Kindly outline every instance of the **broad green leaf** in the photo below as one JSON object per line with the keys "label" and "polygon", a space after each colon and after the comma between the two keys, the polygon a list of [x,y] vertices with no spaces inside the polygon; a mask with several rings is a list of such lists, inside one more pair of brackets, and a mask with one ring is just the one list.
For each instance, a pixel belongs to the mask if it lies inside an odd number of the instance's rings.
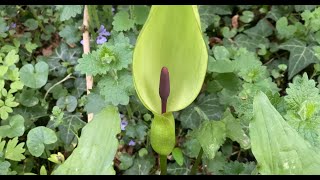
{"label": "broad green leaf", "polygon": [[59,5],[58,4],[57,9],[62,9],[60,16],[60,21],[63,21],[68,20],[72,18],[77,17],[75,16],[82,13],[83,6],[81,5]]}
{"label": "broad green leaf", "polygon": [[239,20],[245,23],[247,23],[251,22],[254,18],[254,13],[251,11],[243,11],[241,16],[240,16]]}
{"label": "broad green leaf", "polygon": [[128,17],[130,16],[129,15],[127,11],[119,11],[113,18],[113,23],[112,21],[113,29],[116,31],[126,31],[134,27],[134,21]]}
{"label": "broad green leaf", "polygon": [[78,145],[72,153],[65,162],[56,169],[52,174],[58,175],[61,174],[65,175],[70,174],[68,175],[93,174],[99,175],[105,174],[114,175],[115,173],[113,166],[113,160],[118,148],[118,141],[116,135],[121,132],[120,127],[120,119],[118,109],[112,106],[109,106],[104,109],[98,114],[95,114],[94,119],[85,126],[82,130]]}
{"label": "broad green leaf", "polygon": [[93,93],[91,92],[87,97],[87,101],[84,108],[87,112],[88,113],[94,113],[94,114],[98,113],[105,107],[106,107],[107,104],[104,100],[103,96],[102,96],[99,94]]}
{"label": "broad green leaf", "polygon": [[320,156],[311,145],[300,136],[297,131],[290,126],[282,117],[272,105],[264,93],[260,92],[255,96],[253,104],[254,112],[254,118],[249,127],[250,133],[252,151],[258,163],[258,169],[261,174],[320,174],[319,167],[320,169]]}
{"label": "broad green leaf", "polygon": [[8,137],[10,138],[22,136],[25,130],[24,123],[24,118],[20,115],[15,115],[8,118],[10,119],[6,120],[10,122],[9,123],[8,125],[4,125],[0,126],[0,136],[3,137]]}
{"label": "broad green leaf", "polygon": [[297,39],[291,39],[281,44],[278,48],[290,51],[289,63],[288,72],[288,78],[291,79],[295,75],[312,63],[314,63],[318,61],[317,57],[316,57],[313,49],[311,46],[307,46],[306,43],[303,42]]}
{"label": "broad green leaf", "polygon": [[44,62],[40,61],[34,66],[31,64],[27,64],[23,66],[20,70],[20,77],[25,86],[36,89],[40,88],[46,84],[48,78],[49,68],[48,64]]}
{"label": "broad green leaf", "polygon": [[204,154],[210,159],[214,158],[216,153],[220,147],[224,142],[226,138],[226,127],[224,122],[222,121],[205,121],[201,124],[200,128],[197,131],[197,139],[203,149]]}
{"label": "broad green leaf", "polygon": [[25,151],[25,149],[23,147],[25,143],[23,142],[18,144],[18,137],[15,137],[15,138],[8,141],[5,151],[5,158],[11,160],[16,161],[20,161],[26,158],[25,157],[23,154]]}
{"label": "broad green leaf", "polygon": [[174,159],[176,160],[177,164],[179,164],[181,166],[183,165],[184,161],[183,155],[181,149],[177,147],[173,149],[172,154]]}
{"label": "broad green leaf", "polygon": [[34,19],[29,19],[27,20],[23,23],[27,28],[28,26],[28,30],[31,31],[32,31],[38,28],[38,21],[37,21]]}
{"label": "broad green leaf", "polygon": [[28,132],[27,139],[27,146],[30,153],[34,156],[39,157],[43,153],[45,149],[45,145],[51,144],[56,142],[57,141],[57,137],[54,131],[50,129],[43,126],[39,126],[37,127],[32,129]]}
{"label": "broad green leaf", "polygon": [[197,96],[202,86],[206,72],[208,58],[208,54],[202,34],[197,6],[152,6],[147,20],[137,39],[136,46],[134,51],[132,69],[135,88],[140,99],[146,108],[156,113],[161,114],[161,102],[159,92],[160,71],[164,66],[168,68],[170,76],[170,95],[167,104],[167,112],[177,111],[182,109],[189,105]]}
{"label": "broad green leaf", "polygon": [[20,103],[24,106],[28,107],[32,107],[38,104],[39,102],[38,96],[37,98],[36,95],[36,91],[33,89],[26,89],[28,90],[23,90],[21,94],[20,93],[18,97],[19,103]]}

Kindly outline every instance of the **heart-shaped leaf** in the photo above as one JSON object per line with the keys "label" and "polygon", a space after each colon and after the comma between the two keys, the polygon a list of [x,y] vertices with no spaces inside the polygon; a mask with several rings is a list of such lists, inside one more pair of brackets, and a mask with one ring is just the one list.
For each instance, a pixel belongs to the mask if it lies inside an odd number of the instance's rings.
{"label": "heart-shaped leaf", "polygon": [[42,61],[40,61],[34,66],[31,64],[27,64],[23,66],[20,70],[20,77],[25,86],[36,89],[40,88],[46,84],[48,77],[49,68],[48,64]]}

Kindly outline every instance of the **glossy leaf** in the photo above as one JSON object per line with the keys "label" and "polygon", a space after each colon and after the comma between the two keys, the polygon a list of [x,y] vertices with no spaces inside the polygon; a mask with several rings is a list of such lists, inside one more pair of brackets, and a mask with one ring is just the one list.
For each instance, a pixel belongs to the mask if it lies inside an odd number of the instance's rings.
{"label": "glossy leaf", "polygon": [[143,104],[150,110],[159,114],[161,113],[161,100],[159,96],[159,90],[160,72],[163,66],[168,68],[170,76],[170,95],[167,104],[167,112],[177,111],[182,109],[189,105],[197,96],[202,86],[206,72],[208,57],[207,48],[202,35],[198,10],[196,6],[185,6],[152,6],[147,20],[138,37],[133,57],[133,74],[135,87],[138,95]]}

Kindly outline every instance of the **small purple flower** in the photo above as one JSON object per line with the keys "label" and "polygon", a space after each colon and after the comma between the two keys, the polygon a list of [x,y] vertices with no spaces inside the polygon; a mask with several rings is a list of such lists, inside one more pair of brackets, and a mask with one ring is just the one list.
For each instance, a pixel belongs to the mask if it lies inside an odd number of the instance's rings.
{"label": "small purple flower", "polygon": [[10,26],[11,29],[15,29],[16,27],[16,23],[11,23]]}
{"label": "small purple flower", "polygon": [[83,46],[83,38],[80,42]]}
{"label": "small purple flower", "polygon": [[98,29],[99,36],[110,36],[111,35],[110,32],[109,32],[105,29],[104,25],[101,25],[99,31]]}
{"label": "small purple flower", "polygon": [[107,40],[107,38],[103,36],[101,36],[99,35],[96,40],[97,45],[98,44],[102,44],[106,42]]}
{"label": "small purple flower", "polygon": [[121,123],[121,130],[125,130],[125,128],[128,124],[129,123],[125,120],[122,120]]}
{"label": "small purple flower", "polygon": [[136,144],[137,143],[132,140],[129,140],[131,141],[127,144],[130,146],[135,146]]}

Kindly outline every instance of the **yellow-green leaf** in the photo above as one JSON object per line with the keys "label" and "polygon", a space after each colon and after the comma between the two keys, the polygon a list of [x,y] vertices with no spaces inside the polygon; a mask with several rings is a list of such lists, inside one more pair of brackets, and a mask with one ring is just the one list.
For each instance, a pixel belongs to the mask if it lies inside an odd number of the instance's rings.
{"label": "yellow-green leaf", "polygon": [[163,66],[167,67],[170,75],[170,93],[167,104],[167,112],[171,112],[180,110],[184,108],[194,101],[201,89],[207,69],[208,53],[202,34],[199,15],[197,6],[185,5],[163,6],[152,6],[148,17],[138,37],[133,57],[133,72],[135,88],[139,97],[145,106],[154,113],[161,114],[161,100],[159,94],[159,89],[160,73]]}

